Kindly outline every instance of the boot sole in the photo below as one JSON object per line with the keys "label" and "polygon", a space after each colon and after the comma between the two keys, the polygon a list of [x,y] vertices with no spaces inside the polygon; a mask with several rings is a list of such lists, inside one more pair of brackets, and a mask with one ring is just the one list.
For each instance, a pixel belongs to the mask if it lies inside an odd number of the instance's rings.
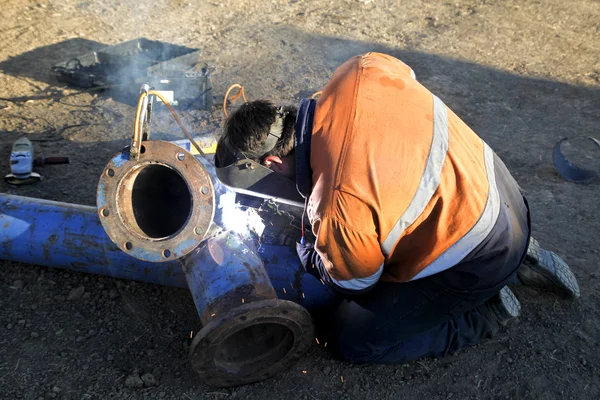
{"label": "boot sole", "polygon": [[514,294],[509,288],[505,286],[499,293],[500,298],[500,302],[503,304],[504,310],[510,319],[516,318],[520,315],[521,311],[521,306],[519,301]]}
{"label": "boot sole", "polygon": [[564,293],[574,298],[580,298],[580,290],[576,278],[567,264],[559,256],[552,252],[542,248],[537,241],[532,236],[524,263],[518,269],[517,274],[519,278],[525,285],[551,289]]}
{"label": "boot sole", "polygon": [[485,303],[485,304],[491,315],[500,326],[506,326],[512,323],[519,317],[521,310],[521,306],[519,301],[511,290],[506,285],[494,296]]}

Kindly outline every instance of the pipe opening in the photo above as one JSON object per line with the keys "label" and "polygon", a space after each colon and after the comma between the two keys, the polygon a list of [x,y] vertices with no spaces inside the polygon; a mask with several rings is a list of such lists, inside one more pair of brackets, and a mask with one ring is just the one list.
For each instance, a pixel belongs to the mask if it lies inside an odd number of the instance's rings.
{"label": "pipe opening", "polygon": [[[192,207],[192,195],[187,184],[180,174],[168,166],[159,164],[151,164],[140,169],[133,177],[133,184],[131,188],[130,206],[135,224],[141,233],[150,238],[156,239],[172,236],[182,229],[191,215]],[[127,202],[127,198],[123,199]]]}
{"label": "pipe opening", "polygon": [[214,361],[217,367],[235,375],[257,374],[261,371],[269,368],[281,360],[292,350],[294,343],[294,332],[285,325],[274,323],[262,323],[247,327],[234,333],[221,342],[215,354]]}

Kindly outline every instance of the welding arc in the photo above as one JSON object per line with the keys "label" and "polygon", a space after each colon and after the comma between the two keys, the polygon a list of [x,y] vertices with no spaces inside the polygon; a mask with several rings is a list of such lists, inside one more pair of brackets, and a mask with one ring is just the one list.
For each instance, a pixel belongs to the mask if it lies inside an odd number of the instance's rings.
{"label": "welding arc", "polygon": [[146,96],[153,95],[157,96],[167,107],[182,131],[187,137],[194,146],[201,156],[205,157],[205,154],[200,147],[187,130],[183,125],[176,112],[173,108],[169,102],[159,91],[150,90],[147,92],[143,91],[140,95],[137,106],[136,111],[134,123],[134,138],[138,138],[141,137],[140,132],[141,132],[140,125],[140,119],[143,106],[143,100]]}
{"label": "welding arc", "polygon": [[245,97],[244,87],[238,84],[232,84],[228,89],[225,95],[223,102],[223,111],[226,117],[228,118],[228,114],[226,109],[226,105],[229,94],[230,93],[232,89],[236,88],[236,87],[240,89],[238,93],[232,96],[232,102],[234,102],[240,98],[240,96],[243,98],[244,102],[248,103],[247,102],[246,95]]}

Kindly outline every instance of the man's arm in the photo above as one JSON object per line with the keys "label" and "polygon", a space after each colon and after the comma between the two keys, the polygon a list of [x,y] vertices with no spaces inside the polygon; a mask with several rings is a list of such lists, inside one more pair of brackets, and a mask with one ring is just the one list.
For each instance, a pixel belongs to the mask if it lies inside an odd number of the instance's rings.
{"label": "man's arm", "polygon": [[354,229],[348,226],[342,221],[335,218],[325,217],[315,223],[313,229],[317,237],[315,246],[298,244],[297,251],[304,269],[338,291],[344,294],[360,294],[368,291],[378,282],[383,270],[384,257],[381,251],[377,235],[374,226],[369,229]]}

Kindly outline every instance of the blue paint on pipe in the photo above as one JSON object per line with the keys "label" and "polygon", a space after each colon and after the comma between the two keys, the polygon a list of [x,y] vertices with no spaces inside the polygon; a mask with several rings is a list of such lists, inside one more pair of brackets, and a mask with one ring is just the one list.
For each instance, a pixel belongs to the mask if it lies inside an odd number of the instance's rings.
{"label": "blue paint on pipe", "polygon": [[104,194],[105,192],[106,194],[105,183],[101,180],[100,180],[98,185],[97,192],[97,204],[106,204],[106,200]]}
{"label": "blue paint on pipe", "polygon": [[127,151],[123,151],[112,159],[111,161],[116,168],[119,168],[123,166],[126,162],[130,160],[129,152]]}
{"label": "blue paint on pipe", "polygon": [[152,264],[141,262],[125,253],[110,241],[99,221],[95,208],[85,206],[0,194],[0,259],[74,270],[96,274],[163,284],[171,286],[187,287],[178,262],[160,264],[155,268],[149,268]]}
{"label": "blue paint on pipe", "polygon": [[253,244],[245,241],[238,235],[228,230],[217,234],[206,240],[189,254],[182,258],[187,281],[203,323],[207,323],[213,316],[222,314],[242,304],[257,301],[273,299],[277,297],[263,262],[257,253],[253,251]]}
{"label": "blue paint on pipe", "polygon": [[[96,208],[85,206],[4,194],[0,194],[0,259],[5,260],[65,269],[177,287],[187,288],[186,277],[178,261],[152,263],[139,260],[121,251],[107,236],[99,220]],[[311,310],[323,307],[331,303],[335,296],[333,291],[311,275],[304,274],[293,249],[283,246],[260,246],[257,252],[260,259],[264,262],[266,271],[278,297],[296,302]]]}

